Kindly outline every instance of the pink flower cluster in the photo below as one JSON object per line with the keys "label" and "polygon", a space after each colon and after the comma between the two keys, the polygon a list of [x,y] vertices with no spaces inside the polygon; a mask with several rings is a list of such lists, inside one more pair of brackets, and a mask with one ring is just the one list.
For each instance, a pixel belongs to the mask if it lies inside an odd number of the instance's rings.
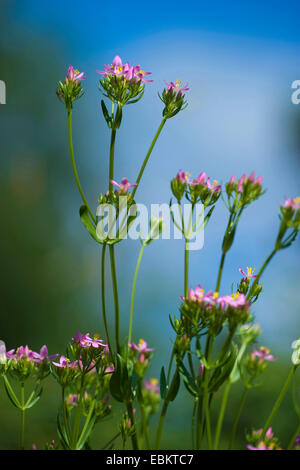
{"label": "pink flower cluster", "polygon": [[172,81],[168,83],[165,81],[164,81],[167,87],[167,91],[170,91],[175,94],[182,95],[182,93],[189,90],[188,85],[187,83],[186,85],[180,87],[181,81],[177,80],[176,79],[175,85]]}
{"label": "pink flower cluster", "polygon": [[132,351],[136,352],[135,351],[139,353],[138,361],[143,364],[149,355],[148,353],[152,352],[154,350],[153,348],[149,348],[147,347],[147,343],[145,340],[141,339],[140,338],[138,345],[136,345],[133,341],[130,345],[129,343],[129,347]]}
{"label": "pink flower cluster", "polygon": [[99,335],[95,334],[92,338],[89,333],[82,335],[80,331],[78,331],[73,339],[74,344],[78,344],[83,348],[96,348],[96,349],[100,347],[106,348],[108,346],[102,342],[104,341],[100,339],[99,340]]}
{"label": "pink flower cluster", "polygon": [[181,183],[185,183],[192,187],[198,186],[207,187],[207,189],[212,190],[215,192],[220,192],[221,190],[221,185],[219,185],[215,180],[212,184],[210,180],[210,179],[205,172],[201,172],[198,177],[193,180],[189,179],[190,175],[188,172],[184,172],[180,170],[177,174],[176,177],[177,181]]}
{"label": "pink flower cluster", "polygon": [[22,359],[35,362],[40,363],[44,361],[51,361],[56,358],[58,354],[53,355],[49,355],[48,352],[47,346],[45,345],[41,348],[40,353],[38,353],[30,349],[29,348],[27,344],[24,348],[24,346],[20,346],[16,351],[13,349],[7,352],[6,355],[7,359],[12,359],[15,361],[19,361]]}
{"label": "pink flower cluster", "polygon": [[151,72],[145,72],[141,69],[140,65],[132,66],[127,62],[123,65],[121,58],[117,55],[114,59],[111,65],[104,65],[104,71],[96,71],[105,77],[110,76],[118,76],[123,78],[128,81],[139,81],[142,83],[151,82],[154,80],[149,80],[145,78],[147,76],[151,74]]}
{"label": "pink flower cluster", "polygon": [[222,310],[226,308],[226,306],[233,307],[231,308],[249,307],[251,303],[247,301],[245,295],[241,293],[237,293],[232,295],[219,296],[218,292],[214,292],[211,290],[206,293],[200,284],[194,289],[190,287],[187,298],[183,297],[180,297],[181,300],[189,302],[193,302],[200,303],[208,307],[217,306]]}
{"label": "pink flower cluster", "polygon": [[296,210],[299,211],[300,209],[300,197],[294,199],[288,198],[286,196],[284,204],[282,204],[282,207],[286,208],[290,208],[296,211]]}
{"label": "pink flower cluster", "polygon": [[236,175],[232,175],[230,179],[229,184],[233,185],[237,184],[237,192],[242,193],[244,188],[244,185],[249,182],[254,186],[255,185],[261,186],[262,184],[262,176],[255,177],[255,173],[253,171],[248,178],[247,174],[243,174],[239,180],[236,180]]}

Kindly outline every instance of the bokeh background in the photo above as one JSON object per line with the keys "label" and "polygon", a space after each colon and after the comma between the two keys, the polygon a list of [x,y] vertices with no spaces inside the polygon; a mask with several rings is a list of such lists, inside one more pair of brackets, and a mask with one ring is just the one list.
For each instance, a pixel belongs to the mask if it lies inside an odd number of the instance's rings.
{"label": "bokeh background", "polygon": [[[117,54],[153,73],[154,83],[147,85],[143,101],[126,108],[123,123],[117,137],[115,178],[119,180],[124,176],[134,180],[161,118],[162,104],[157,96],[164,83],[178,78],[189,85],[188,108],[167,123],[153,153],[138,194],[138,201],[146,204],[168,202],[170,197],[169,181],[179,169],[189,170],[195,176],[204,170],[213,178],[224,182],[234,173],[253,172],[263,175],[267,193],[247,210],[239,226],[236,242],[229,254],[225,268],[222,291],[227,292],[240,278],[238,267],[259,267],[272,248],[278,227],[278,206],[285,196],[299,196],[300,134],[300,107],[291,103],[291,83],[300,77],[300,23],[296,2],[223,1],[192,1],[187,4],[154,2],[135,5],[122,2],[105,3],[94,0],[77,1],[0,0],[0,77],[7,85],[7,105],[0,105],[0,193],[1,223],[0,336],[10,349],[24,343],[37,350],[46,342],[51,353],[64,351],[66,343],[76,330],[103,332],[100,305],[100,251],[80,222],[78,211],[81,201],[74,182],[68,153],[66,111],[55,95],[57,81],[64,78],[69,63],[86,72],[86,94],[74,108],[74,140],[81,181],[91,206],[96,209],[98,195],[107,189],[109,133],[101,113],[96,71]],[[290,343],[300,334],[299,244],[298,240],[291,248],[278,254],[263,277],[264,294],[255,306],[255,314],[264,331],[262,340],[279,359],[270,366],[263,385],[250,394],[239,428],[238,446],[245,448],[245,430],[262,426],[290,366]],[[158,376],[162,361],[166,366],[172,344],[172,331],[167,316],[176,314],[183,289],[183,245],[181,241],[158,241],[146,250],[138,279],[135,312],[134,338],[145,337],[156,351],[150,375]],[[204,249],[192,253],[190,278],[193,285],[201,283],[206,290],[215,285],[222,238],[227,215],[221,200],[206,230]],[[56,436],[56,414],[59,403],[58,387],[49,379],[42,399],[29,415],[26,440],[28,449],[34,441],[39,448]],[[167,416],[163,446],[180,449],[191,447],[190,421],[192,410],[190,396],[183,390]],[[126,336],[132,279],[139,248],[138,243],[129,240],[117,246],[117,263],[121,304],[122,332]],[[0,449],[17,448],[19,415],[9,404],[1,383],[0,394]],[[287,443],[297,423],[289,394],[273,426],[283,445]],[[100,447],[117,426],[117,413],[100,427],[94,438],[94,447]],[[225,436],[235,410],[240,387],[236,385],[225,419]],[[112,312],[111,298],[108,293],[108,311]]]}

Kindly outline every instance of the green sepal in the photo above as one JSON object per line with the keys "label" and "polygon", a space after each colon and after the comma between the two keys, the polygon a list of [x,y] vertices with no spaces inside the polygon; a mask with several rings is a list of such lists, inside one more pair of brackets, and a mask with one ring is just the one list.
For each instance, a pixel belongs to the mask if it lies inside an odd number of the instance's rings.
{"label": "green sepal", "polygon": [[90,216],[86,205],[82,205],[80,208],[80,217],[81,221],[92,237],[95,241],[99,243],[103,243],[104,241],[99,238],[96,232],[96,229],[90,218]]}

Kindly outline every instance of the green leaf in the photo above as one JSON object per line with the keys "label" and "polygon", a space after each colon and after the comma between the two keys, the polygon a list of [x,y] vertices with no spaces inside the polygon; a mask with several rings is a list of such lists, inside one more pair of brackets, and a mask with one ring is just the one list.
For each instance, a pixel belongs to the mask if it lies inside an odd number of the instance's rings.
{"label": "green leaf", "polygon": [[64,450],[68,450],[70,448],[68,439],[66,431],[64,426],[61,422],[59,413],[58,412],[57,419],[57,432],[61,443],[64,449]]}
{"label": "green leaf", "polygon": [[113,127],[112,126],[112,120],[110,115],[109,114],[105,104],[104,100],[101,100],[101,104],[103,115],[106,121],[109,128]]}
{"label": "green leaf", "polygon": [[4,383],[6,392],[11,402],[16,408],[21,409],[22,407],[13,390],[6,376],[4,376]]}
{"label": "green leaf", "polygon": [[116,367],[114,372],[112,375],[110,382],[110,391],[112,395],[116,400],[120,402],[125,403],[133,399],[133,395],[130,384],[128,374],[127,366],[125,362],[122,357],[117,353],[115,357],[116,359]]}
{"label": "green leaf", "polygon": [[177,369],[176,371],[171,384],[168,391],[166,398],[166,401],[171,402],[169,401],[174,401],[178,393],[180,385],[180,375]]}
{"label": "green leaf", "polygon": [[179,372],[183,379],[185,385],[190,394],[194,396],[198,396],[199,392],[195,381],[190,374],[182,362],[176,364]]}
{"label": "green leaf", "polygon": [[164,400],[166,398],[167,392],[167,384],[164,367],[162,367],[160,375],[160,392],[161,398]]}
{"label": "green leaf", "polygon": [[83,204],[80,208],[80,217],[81,221],[92,237],[93,239],[99,243],[103,243],[103,240],[100,240],[97,235],[96,230],[96,229],[90,218],[90,216],[87,207],[84,205]]}
{"label": "green leaf", "polygon": [[222,366],[219,366],[215,371],[210,380],[209,385],[209,391],[212,392],[216,392],[227,379],[232,371],[235,364],[236,358],[237,356],[236,349],[233,344],[231,351]]}
{"label": "green leaf", "polygon": [[26,408],[27,409],[29,409],[33,407],[39,400],[42,394],[43,390],[42,386],[39,391],[32,400],[29,401],[29,404],[27,401]]}

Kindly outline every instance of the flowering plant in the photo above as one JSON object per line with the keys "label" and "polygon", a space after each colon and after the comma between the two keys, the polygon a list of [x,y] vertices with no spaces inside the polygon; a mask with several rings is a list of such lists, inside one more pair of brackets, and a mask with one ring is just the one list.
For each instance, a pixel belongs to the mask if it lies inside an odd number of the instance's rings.
{"label": "flowering plant", "polygon": [[[101,295],[104,332],[102,337],[78,331],[69,343],[64,354],[49,355],[46,344],[38,352],[32,351],[27,345],[7,351],[4,343],[0,342],[0,373],[9,399],[21,414],[21,448],[25,447],[25,416],[28,410],[40,401],[45,377],[51,376],[58,383],[61,393],[61,403],[57,418],[58,443],[45,444],[45,449],[52,450],[61,447],[66,450],[91,449],[91,435],[97,424],[112,413],[116,402],[122,407],[117,434],[100,448],[112,448],[117,438],[121,438],[124,450],[130,441],[133,449],[159,449],[166,415],[170,405],[176,398],[182,384],[188,390],[193,406],[192,426],[194,439],[191,445],[196,449],[218,449],[230,389],[238,380],[243,384],[243,392],[232,425],[228,448],[233,449],[239,421],[250,389],[261,384],[261,376],[276,358],[267,347],[257,345],[261,330],[255,320],[253,306],[262,293],[262,275],[276,253],[294,243],[300,228],[300,199],[286,198],[279,210],[280,224],[274,247],[257,273],[251,267],[235,269],[242,275],[238,285],[223,291],[222,278],[224,264],[235,239],[239,222],[246,209],[264,194],[263,179],[253,173],[236,178],[234,174],[223,186],[202,171],[194,178],[186,171],[180,170],[170,183],[172,195],[177,202],[177,217],[170,199],[170,213],[174,224],[184,237],[184,279],[178,314],[169,317],[174,334],[173,346],[167,369],[161,368],[160,379],[147,377],[155,349],[142,338],[136,343],[134,339],[133,318],[137,278],[144,250],[164,232],[164,220],[160,217],[152,217],[146,236],[138,233],[141,245],[133,280],[127,338],[120,338],[120,316],[115,249],[116,244],[122,241],[136,222],[136,195],[153,149],[166,122],[188,107],[185,94],[189,91],[188,85],[181,86],[180,81],[166,83],[159,97],[164,105],[161,122],[133,184],[126,176],[119,182],[114,179],[116,134],[122,123],[124,106],[140,102],[152,73],[143,71],[140,65],[133,66],[116,56],[110,65],[105,65],[100,74],[99,90],[112,105],[109,112],[107,101],[101,100],[102,114],[111,133],[107,186],[99,196],[96,214],[90,207],[80,182],[75,161],[72,132],[72,116],[74,103],[84,95],[83,83],[86,76],[70,65],[65,80],[58,84],[57,95],[67,109],[69,146],[74,177],[83,202],[79,212],[81,221],[89,234],[101,247]],[[194,233],[200,233],[208,223],[220,198],[224,200],[228,213],[228,219],[223,238],[220,263],[215,286],[207,291],[200,285],[191,288],[189,281],[190,241]],[[281,447],[270,426],[300,363],[300,339],[293,341],[292,365],[285,383],[263,428],[256,431],[248,431],[245,447],[251,450],[275,450]],[[108,317],[106,310],[106,269],[105,259],[108,248],[109,252],[114,302],[114,318]],[[216,424],[211,421],[211,410],[215,405],[215,394],[221,390],[223,395]],[[157,413],[159,418],[155,436],[149,434],[149,424],[152,416]],[[299,448],[299,425],[286,448]],[[109,231],[105,233],[105,217],[101,209],[113,208],[114,216],[108,218]],[[190,212],[187,220],[183,213],[183,200],[188,202]],[[296,412],[300,418],[299,404],[294,398]],[[116,231],[117,219],[121,222]]]}

